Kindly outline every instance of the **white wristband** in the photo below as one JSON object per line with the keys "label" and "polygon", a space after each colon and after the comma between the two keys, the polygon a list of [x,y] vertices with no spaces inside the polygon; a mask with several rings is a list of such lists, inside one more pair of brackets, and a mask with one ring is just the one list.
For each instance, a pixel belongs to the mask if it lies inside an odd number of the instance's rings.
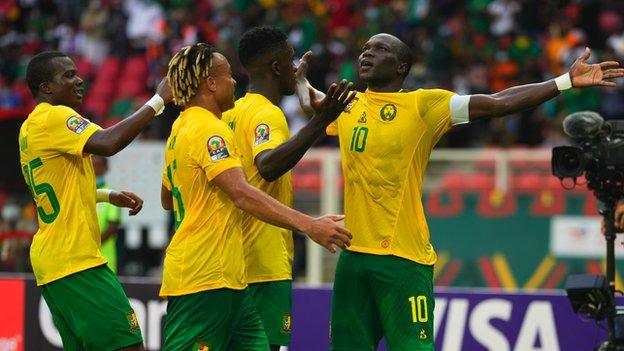
{"label": "white wristband", "polygon": [[155,94],[152,98],[145,103],[145,105],[150,106],[155,112],[155,116],[159,115],[163,112],[164,108],[164,101],[162,97],[158,94]]}
{"label": "white wristband", "polygon": [[96,201],[97,203],[104,202],[110,202],[110,194],[114,191],[110,189],[97,189],[96,192]]}
{"label": "white wristband", "polygon": [[557,87],[559,91],[567,90],[568,89],[572,88],[572,83],[571,78],[569,72],[566,72],[566,73],[554,79]]}

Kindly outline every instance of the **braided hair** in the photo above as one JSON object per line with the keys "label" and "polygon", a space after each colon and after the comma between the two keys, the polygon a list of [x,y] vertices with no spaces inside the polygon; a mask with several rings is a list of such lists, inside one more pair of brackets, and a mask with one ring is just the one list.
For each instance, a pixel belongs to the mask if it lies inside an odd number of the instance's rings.
{"label": "braided hair", "polygon": [[213,55],[216,51],[213,45],[202,43],[198,43],[193,45],[182,48],[169,62],[167,76],[172,93],[174,102],[178,105],[182,106],[187,103],[197,94],[201,81],[210,75],[210,71],[212,67],[212,61]]}

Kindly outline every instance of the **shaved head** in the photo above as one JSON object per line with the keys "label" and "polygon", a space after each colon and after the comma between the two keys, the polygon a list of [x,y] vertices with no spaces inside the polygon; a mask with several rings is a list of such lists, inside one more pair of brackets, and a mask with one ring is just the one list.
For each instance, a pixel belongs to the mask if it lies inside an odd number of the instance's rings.
{"label": "shaved head", "polygon": [[373,36],[369,39],[377,38],[382,40],[390,44],[398,59],[400,63],[404,63],[408,65],[405,76],[409,71],[413,63],[413,59],[410,48],[401,40],[395,36],[387,33],[381,33]]}

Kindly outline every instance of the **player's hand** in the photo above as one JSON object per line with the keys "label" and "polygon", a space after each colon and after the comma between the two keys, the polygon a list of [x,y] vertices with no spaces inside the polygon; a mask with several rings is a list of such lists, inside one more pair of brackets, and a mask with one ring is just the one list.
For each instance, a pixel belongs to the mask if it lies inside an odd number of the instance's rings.
{"label": "player's hand", "polygon": [[173,100],[173,96],[168,81],[167,77],[164,77],[159,84],[156,90],[156,93],[159,94],[164,101],[165,105]]}
{"label": "player's hand", "polygon": [[110,203],[118,207],[130,208],[129,215],[131,216],[135,215],[141,211],[143,204],[143,200],[137,195],[131,192],[125,191],[114,191],[110,193],[109,199]]}
{"label": "player's hand", "polygon": [[314,90],[310,88],[309,91],[310,105],[314,111],[315,117],[323,124],[327,125],[334,121],[344,110],[349,103],[354,99],[356,93],[353,89],[353,83],[343,79],[338,84],[334,83],[331,84],[324,98],[320,99],[316,95]]}
{"label": "player's hand", "polygon": [[[619,203],[616,205],[614,219],[615,232],[618,233],[624,232],[624,203]],[[604,236],[606,233],[606,225],[604,221],[604,218],[601,218],[601,232]]]}
{"label": "player's hand", "polygon": [[310,227],[305,232],[313,241],[322,246],[332,253],[336,253],[336,247],[346,248],[351,244],[350,239],[353,237],[347,229],[335,223],[344,219],[344,215],[325,215],[327,216],[320,217],[313,220]]}
{"label": "player's hand", "polygon": [[573,87],[605,86],[612,87],[617,86],[613,79],[624,77],[624,69],[619,68],[619,63],[615,61],[607,61],[595,64],[586,63],[591,54],[590,48],[586,48],[584,53],[580,57],[575,60],[570,69],[570,76]]}
{"label": "player's hand", "polygon": [[312,56],[312,51],[307,51],[301,58],[298,65],[297,66],[295,72],[295,77],[298,83],[299,82],[303,82],[307,83],[307,71],[310,57]]}

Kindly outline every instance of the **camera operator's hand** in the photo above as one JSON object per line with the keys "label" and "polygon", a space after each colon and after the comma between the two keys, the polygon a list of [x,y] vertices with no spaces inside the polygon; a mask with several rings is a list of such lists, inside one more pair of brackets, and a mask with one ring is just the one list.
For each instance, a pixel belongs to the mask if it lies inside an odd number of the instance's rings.
{"label": "camera operator's hand", "polygon": [[624,77],[624,69],[619,68],[619,63],[615,61],[609,61],[592,64],[587,63],[591,53],[589,48],[586,48],[584,52],[572,65],[569,72],[573,88],[574,87],[605,86],[612,87],[617,85],[612,79]]}
{"label": "camera operator's hand", "polygon": [[[616,205],[614,222],[615,228],[616,233],[624,232],[624,203],[621,202]],[[601,222],[601,231],[603,235],[606,234],[606,228],[604,220],[602,217]]]}

